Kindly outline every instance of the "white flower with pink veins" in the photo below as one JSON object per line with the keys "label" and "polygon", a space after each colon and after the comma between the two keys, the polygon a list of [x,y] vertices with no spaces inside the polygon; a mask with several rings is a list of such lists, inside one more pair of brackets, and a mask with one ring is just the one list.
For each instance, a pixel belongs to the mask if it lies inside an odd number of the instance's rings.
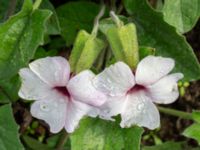
{"label": "white flower with pink veins", "polygon": [[149,56],[140,61],[134,74],[129,67],[123,62],[118,62],[104,70],[103,72],[96,76],[93,82],[94,86],[100,91],[106,94],[110,99],[101,107],[101,112],[100,116],[105,119],[113,119],[110,117],[120,114],[121,116],[121,120],[120,127],[129,127],[133,125],[137,125],[149,128],[150,129],[154,129],[160,126],[160,118],[159,113],[156,107],[153,102],[160,104],[168,104],[174,102],[178,98],[179,94],[177,85],[177,81],[183,78],[183,74],[179,73],[168,74],[174,67],[174,60],[170,58],[166,58],[153,56]]}
{"label": "white flower with pink veins", "polygon": [[81,118],[86,115],[94,117],[97,115],[97,108],[95,107],[102,105],[105,101],[105,95],[95,89],[92,84],[92,80],[95,76],[91,71],[87,70],[80,73],[73,77],[70,77],[70,68],[67,60],[62,57],[48,57],[46,58],[39,59],[29,64],[29,68],[25,68],[21,69],[19,73],[22,79],[22,84],[19,92],[19,96],[24,99],[29,100],[36,100],[31,107],[31,114],[36,118],[44,120],[50,127],[50,131],[53,133],[57,133],[64,127],[68,133],[73,132],[78,125]]}

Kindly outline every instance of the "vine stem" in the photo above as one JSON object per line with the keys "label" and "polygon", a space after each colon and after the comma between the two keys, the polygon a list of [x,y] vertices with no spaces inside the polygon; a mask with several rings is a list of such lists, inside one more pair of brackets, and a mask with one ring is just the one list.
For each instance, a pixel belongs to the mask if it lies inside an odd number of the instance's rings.
{"label": "vine stem", "polygon": [[57,147],[56,145],[56,150],[63,150],[63,148],[65,144],[66,143],[69,136],[69,135],[64,129],[61,137],[59,141],[58,142]]}
{"label": "vine stem", "polygon": [[118,27],[124,26],[123,25],[123,23],[118,17],[115,13],[114,11],[110,11],[110,16],[114,22],[115,22]]}
{"label": "vine stem", "polygon": [[96,36],[98,31],[99,25],[99,19],[104,15],[105,9],[105,5],[102,5],[100,12],[98,14],[95,19],[94,23],[94,27],[92,31],[92,34]]}
{"label": "vine stem", "polygon": [[192,120],[193,118],[191,113],[189,113],[177,110],[169,108],[165,108],[160,106],[157,106],[158,110],[163,113],[178,117],[185,119]]}

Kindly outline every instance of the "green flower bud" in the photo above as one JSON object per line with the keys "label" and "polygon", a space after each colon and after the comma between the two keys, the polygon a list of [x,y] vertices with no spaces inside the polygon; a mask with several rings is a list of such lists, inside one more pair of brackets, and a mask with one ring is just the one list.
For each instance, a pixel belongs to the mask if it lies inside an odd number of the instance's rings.
{"label": "green flower bud", "polygon": [[185,94],[185,88],[183,86],[179,88],[179,92],[181,97],[183,97]]}
{"label": "green flower bud", "polygon": [[179,81],[178,84],[179,87],[183,86],[183,82],[181,81]]}
{"label": "green flower bud", "polygon": [[101,40],[97,38],[94,34],[90,34],[83,30],[81,30],[78,34],[77,39],[76,37],[75,43],[70,56],[69,63],[70,61],[71,71],[77,73],[78,73],[86,69],[89,69],[93,64],[97,57],[101,51],[105,46],[105,43]]}
{"label": "green flower bud", "polygon": [[184,81],[183,86],[187,88],[188,86],[189,88],[190,83],[189,82],[185,82]]}
{"label": "green flower bud", "polygon": [[115,58],[119,61],[123,61],[127,63],[132,69],[135,69],[139,60],[138,43],[135,24],[132,23],[128,23],[130,24],[117,26],[112,27],[107,31],[106,36],[108,40],[114,55],[115,55]]}

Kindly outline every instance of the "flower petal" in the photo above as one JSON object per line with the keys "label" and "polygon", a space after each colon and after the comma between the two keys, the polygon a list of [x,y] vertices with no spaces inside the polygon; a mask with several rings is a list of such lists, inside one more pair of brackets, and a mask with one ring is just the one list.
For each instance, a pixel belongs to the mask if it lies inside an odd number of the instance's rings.
{"label": "flower petal", "polygon": [[105,69],[105,70],[95,77],[94,82],[93,82],[96,88],[104,93],[109,95],[112,96],[123,96],[129,89],[135,85],[134,75],[133,74],[131,70],[125,63],[121,62],[118,62],[116,63]]}
{"label": "flower petal", "polygon": [[76,77],[71,78],[67,86],[69,92],[72,96],[75,99],[85,103],[90,104],[88,105],[98,106],[102,105],[105,101],[106,100],[106,96],[101,92],[99,91],[93,86],[92,81],[93,80],[95,76],[91,71],[87,70],[85,71],[84,71],[75,76]]}
{"label": "flower petal", "polygon": [[47,58],[42,58],[35,61],[29,64],[30,69],[37,75],[39,76],[41,80],[42,80],[46,83],[52,87],[57,86],[66,86],[69,79],[70,73],[70,69],[69,64],[65,58],[61,57],[45,57]]}
{"label": "flower petal", "polygon": [[65,124],[66,116],[67,101],[65,98],[57,97],[52,97],[52,99],[45,100],[39,101],[34,102],[31,107],[31,114],[35,117],[39,119],[44,120],[50,127],[50,131],[53,133],[57,133],[63,128]]}
{"label": "flower petal", "polygon": [[68,133],[70,133],[74,132],[74,131],[78,126],[80,120],[86,115],[91,114],[91,112],[93,108],[93,107],[90,106],[81,102],[74,100],[73,100],[68,103],[67,112],[67,116],[65,124],[65,128]]}
{"label": "flower petal", "polygon": [[170,58],[159,57],[153,56],[149,56],[140,61],[136,70],[136,83],[142,85],[148,85],[152,84],[160,79],[164,76],[166,75],[173,69],[174,65],[174,60]]}
{"label": "flower petal", "polygon": [[159,113],[156,107],[147,96],[145,96],[143,92],[136,92],[138,93],[129,94],[127,98],[126,103],[124,106],[123,112],[121,114],[122,121],[121,121],[120,125],[122,128],[127,127],[129,127],[133,125],[136,125],[149,128],[149,129],[153,129],[158,128],[160,124],[160,120]]}
{"label": "flower petal", "polygon": [[179,80],[182,78],[183,78],[183,74],[179,73],[175,73],[164,77],[157,82],[151,86],[148,87],[148,90],[153,101],[160,104],[168,104],[173,102],[178,98],[179,94],[177,82]]}
{"label": "flower petal", "polygon": [[123,106],[125,103],[126,96],[121,96],[123,97],[110,97],[107,102],[100,107],[100,111],[99,114],[100,118],[107,120],[115,121],[113,120],[116,120],[112,118],[112,117],[117,115],[121,113],[123,109]]}
{"label": "flower petal", "polygon": [[22,84],[20,89],[18,93],[19,96],[24,99],[31,100],[39,100],[47,98],[51,93],[52,92],[50,87],[47,85],[34,74],[31,70],[27,68],[24,68],[19,71],[19,74],[22,79]]}

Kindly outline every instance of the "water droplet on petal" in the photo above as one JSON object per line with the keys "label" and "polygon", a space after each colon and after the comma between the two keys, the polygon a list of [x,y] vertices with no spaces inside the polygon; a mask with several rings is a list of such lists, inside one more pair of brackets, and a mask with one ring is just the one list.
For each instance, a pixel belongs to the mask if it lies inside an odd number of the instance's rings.
{"label": "water droplet on petal", "polygon": [[137,105],[137,109],[138,111],[142,111],[144,108],[144,103],[140,102],[142,103],[140,103]]}
{"label": "water droplet on petal", "polygon": [[41,103],[40,105],[40,109],[43,111],[47,112],[50,111],[50,110],[47,104],[45,103]]}

